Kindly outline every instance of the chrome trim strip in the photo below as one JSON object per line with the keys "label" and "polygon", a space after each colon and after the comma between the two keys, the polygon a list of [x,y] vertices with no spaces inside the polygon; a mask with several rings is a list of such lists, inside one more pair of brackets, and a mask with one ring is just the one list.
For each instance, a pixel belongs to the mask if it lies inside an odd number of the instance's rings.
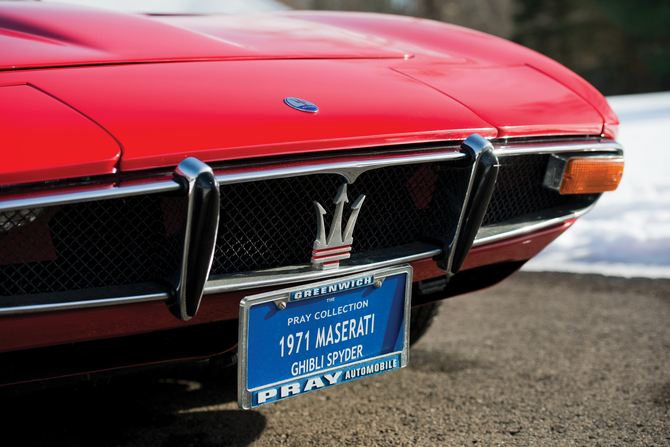
{"label": "chrome trim strip", "polygon": [[181,187],[179,184],[171,180],[162,180],[157,182],[138,185],[94,187],[89,190],[77,192],[70,192],[37,194],[23,198],[4,200],[0,197],[0,212],[10,211],[20,209],[61,205],[84,202],[118,198],[142,194],[161,193],[167,193],[179,191]]}
{"label": "chrome trim strip", "polygon": [[580,210],[558,217],[549,218],[545,220],[541,220],[534,222],[522,222],[510,224],[494,225],[480,228],[472,247],[490,243],[497,242],[507,239],[532,233],[543,229],[558,225],[574,218],[580,217],[588,212],[594,207],[596,202]]}
{"label": "chrome trim strip", "polygon": [[[468,156],[458,151],[458,147],[445,148],[439,149],[422,149],[408,155],[399,155],[386,154],[378,157],[370,156],[363,160],[356,159],[333,162],[327,160],[288,164],[284,166],[271,166],[250,171],[215,169],[216,180],[221,184],[238,183],[292,176],[300,176],[321,173],[330,173],[343,175],[349,182],[353,182],[360,174],[366,171],[387,166],[442,161],[457,161]],[[51,206],[115,198],[143,194],[176,192],[182,187],[168,178],[144,184],[93,187],[87,191],[28,193],[4,201],[0,196],[0,212],[45,206]],[[607,141],[544,143],[494,143],[494,152],[496,156],[569,152],[585,152],[608,151],[622,153],[622,146],[615,142]]]}
{"label": "chrome trim strip", "polygon": [[375,261],[374,256],[381,258],[386,257],[378,253],[352,256],[346,263],[342,263],[337,270],[313,270],[309,264],[302,266],[289,266],[260,271],[248,272],[241,274],[231,274],[221,278],[208,281],[205,290],[204,294],[212,294],[282,285],[300,282],[313,281],[348,274],[353,274],[362,272],[433,257],[441,254],[442,250],[431,244],[417,243],[405,247],[416,247],[417,251],[396,257]]}
{"label": "chrome trim strip", "polygon": [[132,304],[156,301],[165,301],[170,296],[166,293],[156,293],[154,294],[114,298],[58,303],[21,306],[10,307],[4,308],[0,308],[0,316],[18,315],[23,314],[39,312],[46,312],[71,310],[102,307],[125,304]]}
{"label": "chrome trim strip", "polygon": [[376,157],[365,157],[366,159],[353,159],[349,161],[342,161],[332,162],[325,160],[288,165],[284,167],[271,166],[253,171],[233,171],[215,170],[216,178],[220,184],[240,183],[278,178],[302,176],[314,174],[339,174],[345,177],[349,183],[353,183],[364,171],[390,166],[445,161],[456,161],[466,159],[467,155],[460,152],[457,146],[446,151],[442,150],[422,150],[420,154],[388,156],[388,154]]}
{"label": "chrome trim strip", "polygon": [[[221,184],[239,183],[293,176],[301,176],[322,173],[342,174],[350,184],[363,172],[381,167],[440,161],[455,161],[463,159],[466,155],[458,152],[458,147],[453,148],[437,150],[433,149],[417,150],[414,154],[383,155],[379,157],[370,156],[363,159],[344,160],[333,163],[327,160],[288,164],[284,166],[271,166],[250,171],[215,169],[216,180]],[[24,198],[19,194],[17,198],[3,200],[0,196],[0,212],[47,206],[53,206],[84,202],[118,198],[143,194],[178,192],[182,187],[171,178],[138,185],[125,185],[92,187],[86,191],[25,193]]]}
{"label": "chrome trim strip", "polygon": [[594,141],[592,142],[562,142],[558,144],[549,142],[545,143],[524,143],[502,144],[494,144],[494,152],[496,156],[501,157],[514,155],[535,154],[546,154],[570,152],[599,152],[608,151],[623,154],[623,147],[619,144],[613,141]]}

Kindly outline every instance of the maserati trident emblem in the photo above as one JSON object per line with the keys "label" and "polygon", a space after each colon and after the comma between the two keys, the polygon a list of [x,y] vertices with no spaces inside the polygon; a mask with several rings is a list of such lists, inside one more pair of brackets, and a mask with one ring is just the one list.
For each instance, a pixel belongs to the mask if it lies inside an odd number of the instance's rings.
{"label": "maserati trident emblem", "polygon": [[353,241],[353,232],[359,212],[366,195],[361,195],[351,204],[351,214],[343,233],[341,229],[344,203],[349,202],[347,194],[347,185],[345,182],[338,190],[335,198],[333,202],[336,206],[335,212],[330,229],[329,235],[326,237],[324,218],[326,211],[317,201],[313,202],[315,206],[317,217],[317,230],[316,239],[313,245],[313,251],[311,260],[313,268],[322,270],[331,269],[339,268],[339,261],[350,257],[351,245]]}
{"label": "maserati trident emblem", "polygon": [[310,113],[315,113],[319,111],[318,107],[314,104],[310,102],[298,98],[292,97],[288,97],[284,99],[284,103],[293,108],[297,110]]}

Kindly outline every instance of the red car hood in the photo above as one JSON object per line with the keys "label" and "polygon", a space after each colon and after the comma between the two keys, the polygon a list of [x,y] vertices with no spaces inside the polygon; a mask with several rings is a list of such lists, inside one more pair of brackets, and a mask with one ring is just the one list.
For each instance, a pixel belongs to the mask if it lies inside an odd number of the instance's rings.
{"label": "red car hood", "polygon": [[244,16],[147,16],[123,14],[101,10],[60,5],[3,2],[0,9],[0,69],[121,63],[208,60],[297,58],[403,58],[410,55],[408,44],[404,48],[386,39],[325,24],[319,24],[285,16],[248,15]]}
{"label": "red car hood", "polygon": [[[495,37],[449,25],[417,19],[369,14],[288,13],[244,16],[136,16],[45,4],[1,3],[0,12],[0,86],[26,84],[77,112],[100,128],[94,136],[101,144],[77,143],[84,122],[72,115],[68,121],[42,112],[38,121],[28,104],[21,108],[27,125],[17,125],[17,112],[10,102],[0,103],[0,116],[12,116],[12,127],[0,120],[0,132],[7,133],[45,128],[46,122],[73,122],[71,130],[58,127],[58,138],[43,134],[50,147],[39,146],[18,134],[12,140],[12,156],[0,169],[0,185],[159,167],[174,166],[187,156],[214,161],[294,153],[463,139],[475,131],[488,138],[542,135],[597,135],[617,120],[600,94],[569,70],[538,54]],[[313,115],[289,108],[282,100],[293,96],[315,103],[320,111]],[[49,102],[55,113],[65,109]],[[51,162],[60,153],[60,161]]]}

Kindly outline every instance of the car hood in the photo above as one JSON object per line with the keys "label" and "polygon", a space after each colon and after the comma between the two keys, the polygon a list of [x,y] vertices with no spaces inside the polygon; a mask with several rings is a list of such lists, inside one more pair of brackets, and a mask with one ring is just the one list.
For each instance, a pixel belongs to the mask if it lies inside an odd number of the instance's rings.
{"label": "car hood", "polygon": [[[496,129],[465,106],[410,77],[369,60],[248,60],[188,63],[138,64],[14,72],[0,76],[2,80],[19,84],[24,82],[61,101],[97,123],[120,143],[121,149],[116,167],[124,171],[151,169],[176,165],[185,158],[191,156],[210,162],[259,157],[449,140],[462,140],[474,132],[490,138],[497,136]],[[72,152],[71,142],[77,142],[77,130],[72,126],[72,135],[53,147],[15,148],[12,152],[27,160],[21,166],[30,165],[30,159],[41,158],[36,152]],[[317,113],[308,113],[289,107],[285,102],[286,97],[296,97],[316,104],[319,109]],[[0,111],[9,117],[16,114],[16,105],[0,102]],[[40,116],[44,124],[60,121],[61,109],[54,108],[54,117]],[[25,122],[35,125],[34,113],[24,109]],[[90,146],[81,153],[96,153],[100,148]],[[13,134],[22,130],[18,125],[5,130]],[[4,163],[0,168],[0,176],[12,167]],[[28,141],[19,135],[12,141]],[[56,177],[65,175],[62,171],[52,173]],[[0,87],[0,91],[17,87]]]}
{"label": "car hood", "polygon": [[[534,52],[495,37],[451,25],[411,18],[372,14],[289,12],[242,16],[134,16],[58,5],[1,3],[0,8],[0,86],[27,85],[93,122],[100,130],[95,136],[106,146],[83,144],[75,151],[71,142],[78,141],[78,127],[58,131],[59,139],[44,147],[21,146],[23,137],[16,135],[15,156],[0,169],[0,184],[36,181],[174,166],[190,155],[209,162],[246,158],[464,139],[473,132],[489,138],[561,135],[599,135],[618,122],[603,97],[586,82],[562,66]],[[283,101],[292,96],[317,104],[319,111],[313,115],[290,108]],[[42,153],[71,155],[31,171],[32,160],[44,158]],[[24,109],[25,122],[36,128],[43,128],[28,107]],[[0,115],[15,116],[17,110],[8,102],[0,104]],[[64,120],[44,113],[39,117],[44,124]],[[18,133],[22,126],[7,127],[6,132]],[[63,107],[52,106],[53,114],[65,113]],[[78,170],[68,170],[66,165],[78,161]],[[85,123],[73,117],[70,121],[81,128]]]}
{"label": "car hood", "polygon": [[149,16],[125,14],[90,8],[45,4],[1,2],[0,14],[0,69],[23,69],[27,68],[123,63],[207,60],[302,58],[404,58],[412,56],[411,45],[400,45],[385,38],[338,27],[281,15],[201,16]]}

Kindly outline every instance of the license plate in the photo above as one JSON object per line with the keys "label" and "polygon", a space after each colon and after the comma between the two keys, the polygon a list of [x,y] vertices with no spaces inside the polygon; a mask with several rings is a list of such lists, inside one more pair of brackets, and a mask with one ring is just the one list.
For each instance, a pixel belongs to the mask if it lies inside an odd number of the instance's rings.
{"label": "license plate", "polygon": [[246,409],[365,377],[405,367],[409,359],[409,319],[411,303],[412,268],[408,264],[247,297],[240,302],[238,384],[238,405]]}

